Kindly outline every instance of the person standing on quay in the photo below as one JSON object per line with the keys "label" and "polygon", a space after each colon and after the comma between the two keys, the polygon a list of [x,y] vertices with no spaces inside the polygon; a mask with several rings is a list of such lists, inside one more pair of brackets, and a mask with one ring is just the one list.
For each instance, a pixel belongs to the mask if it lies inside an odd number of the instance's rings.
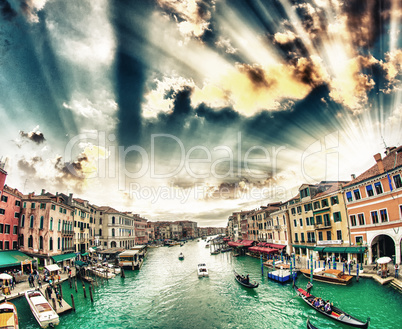
{"label": "person standing on quay", "polygon": [[399,278],[398,277],[399,266],[396,262],[395,267],[395,278]]}

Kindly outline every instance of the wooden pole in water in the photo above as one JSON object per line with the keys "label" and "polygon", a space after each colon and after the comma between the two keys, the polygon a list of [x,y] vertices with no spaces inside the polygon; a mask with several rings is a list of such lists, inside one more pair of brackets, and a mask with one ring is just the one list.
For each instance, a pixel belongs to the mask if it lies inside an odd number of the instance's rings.
{"label": "wooden pole in water", "polygon": [[88,297],[86,295],[86,291],[84,282],[83,281],[83,285],[82,288],[83,286],[84,298]]}
{"label": "wooden pole in water", "polygon": [[75,290],[77,294],[78,291],[77,286],[77,282],[76,277],[74,281],[75,285]]}
{"label": "wooden pole in water", "polygon": [[75,304],[73,294],[71,293],[72,307],[72,308],[75,313]]}
{"label": "wooden pole in water", "polygon": [[90,298],[92,303],[93,303],[93,295],[91,285],[89,285]]}
{"label": "wooden pole in water", "polygon": [[57,307],[56,303],[55,298],[52,298],[53,309],[57,312]]}
{"label": "wooden pole in water", "polygon": [[70,289],[72,288],[72,283],[71,276],[68,277],[68,278]]}
{"label": "wooden pole in water", "polygon": [[124,278],[125,278],[125,275],[123,267],[121,267],[121,277]]}

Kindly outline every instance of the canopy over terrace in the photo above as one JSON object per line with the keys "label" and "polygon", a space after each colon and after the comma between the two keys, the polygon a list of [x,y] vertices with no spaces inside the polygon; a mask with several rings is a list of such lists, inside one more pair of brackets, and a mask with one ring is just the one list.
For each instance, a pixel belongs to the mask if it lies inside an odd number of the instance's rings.
{"label": "canopy over terrace", "polygon": [[262,247],[251,247],[247,250],[254,252],[267,253],[265,254],[276,253],[278,252],[278,249]]}
{"label": "canopy over terrace", "polygon": [[34,259],[19,251],[14,250],[12,251],[1,251],[0,254],[0,268],[12,267],[17,266],[21,266],[21,271],[23,271],[23,265],[30,265],[31,273],[32,271],[32,263],[36,261]]}
{"label": "canopy over terrace", "polygon": [[241,240],[243,241],[234,242],[232,241],[228,242],[228,245],[232,247],[251,247],[253,245],[254,241],[250,240]]}

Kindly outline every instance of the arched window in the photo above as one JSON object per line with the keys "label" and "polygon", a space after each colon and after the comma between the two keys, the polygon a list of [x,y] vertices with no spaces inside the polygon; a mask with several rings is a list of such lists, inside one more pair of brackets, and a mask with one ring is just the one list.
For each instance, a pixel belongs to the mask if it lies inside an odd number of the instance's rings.
{"label": "arched window", "polygon": [[29,227],[32,228],[33,228],[34,218],[34,217],[32,214],[30,217],[30,222]]}
{"label": "arched window", "polygon": [[21,218],[20,226],[23,227],[24,227],[25,221],[25,215],[22,215]]}
{"label": "arched window", "polygon": [[99,236],[102,236],[102,229],[99,229]]}
{"label": "arched window", "polygon": [[43,238],[41,235],[39,238],[39,249],[42,250],[43,248]]}
{"label": "arched window", "polygon": [[54,238],[50,237],[49,242],[49,250],[52,251],[53,249],[53,239]]}
{"label": "arched window", "polygon": [[52,232],[53,228],[53,219],[51,216],[50,223],[50,228],[49,228]]}
{"label": "arched window", "polygon": [[112,224],[115,224],[115,218],[116,217],[112,216]]}
{"label": "arched window", "polygon": [[42,215],[40,218],[40,225],[39,229],[43,229],[44,218]]}
{"label": "arched window", "polygon": [[33,238],[31,234],[28,239],[28,248],[33,248]]}
{"label": "arched window", "polygon": [[115,229],[113,227],[112,232],[112,237],[116,236],[115,235]]}

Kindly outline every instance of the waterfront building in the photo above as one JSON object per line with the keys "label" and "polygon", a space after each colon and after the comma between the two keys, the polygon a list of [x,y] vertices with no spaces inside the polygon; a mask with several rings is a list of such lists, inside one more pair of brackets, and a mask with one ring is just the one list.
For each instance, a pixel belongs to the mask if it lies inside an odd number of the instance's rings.
{"label": "waterfront building", "polygon": [[182,237],[185,238],[189,239],[198,237],[198,229],[197,222],[189,221],[186,220],[182,221],[178,221],[176,222],[182,226]]}
{"label": "waterfront building", "polygon": [[227,234],[230,239],[230,240],[234,241],[234,225],[235,217],[234,215],[230,215],[228,218],[227,229]]}
{"label": "waterfront building", "polygon": [[299,189],[299,196],[288,203],[290,227],[292,234],[292,245],[296,254],[310,258],[310,254],[313,253],[313,258],[317,260],[335,256],[338,261],[350,258],[350,254],[355,250],[349,248],[350,246],[348,226],[346,209],[343,196],[342,185],[347,182],[331,182],[323,181],[315,185],[305,184],[301,185]]}
{"label": "waterfront building", "polygon": [[274,230],[273,219],[270,214],[280,209],[279,208],[280,203],[276,203],[272,204],[268,204],[267,206],[261,206],[260,210],[256,212],[257,219],[257,223],[259,231],[257,238],[257,241],[262,242],[267,242],[272,243],[274,239],[275,234]]}
{"label": "waterfront building", "polygon": [[144,245],[148,243],[148,237],[146,233],[147,220],[139,215],[137,214],[134,215],[130,213],[126,213],[130,215],[134,218],[135,234],[135,244],[138,245]]}
{"label": "waterfront building", "polygon": [[92,208],[87,200],[83,200],[79,198],[72,198],[72,194],[70,194],[68,203],[74,208],[73,216],[74,226],[74,248],[76,253],[85,254],[88,250],[90,246],[89,242],[90,240],[90,218],[92,217],[93,211],[91,212]]}
{"label": "waterfront building", "polygon": [[11,188],[6,185],[2,188],[2,192],[0,198],[0,250],[18,250],[18,231],[21,206],[22,193],[17,190],[18,189]]}
{"label": "waterfront building", "polygon": [[274,211],[269,215],[272,221],[271,225],[267,225],[272,227],[272,234],[271,241],[266,241],[275,244],[277,244],[285,247],[282,248],[284,252],[290,255],[291,253],[291,235],[289,234],[290,230],[290,224],[288,212],[288,206],[289,200],[280,204],[278,210]]}
{"label": "waterfront building", "polygon": [[[402,145],[397,148],[393,147],[387,148],[384,159],[380,153],[373,155],[376,163],[367,170],[358,176],[353,178],[349,183],[344,185],[343,190],[345,198],[350,228],[351,242],[357,251],[354,255],[358,262],[367,261],[368,264],[374,263],[375,259],[384,256],[394,257],[396,263],[401,263],[402,218]],[[367,253],[363,252],[367,249]]]}
{"label": "waterfront building", "polygon": [[182,237],[182,227],[179,223],[175,222],[173,222],[170,224],[171,230],[171,238],[175,240],[180,240]]}
{"label": "waterfront building", "polygon": [[148,240],[148,242],[154,241],[156,239],[155,234],[155,227],[153,222],[149,221],[148,221],[146,225],[146,233]]}
{"label": "waterfront building", "polygon": [[[19,245],[21,251],[33,257],[37,258],[39,265],[47,265],[53,263],[52,257],[68,253],[74,250],[73,239],[73,215],[74,209],[66,204],[66,200],[60,195],[56,194],[46,193],[42,189],[42,195],[36,195],[32,193],[22,196],[22,206],[20,218],[20,224]],[[76,256],[72,253],[71,257]]]}

